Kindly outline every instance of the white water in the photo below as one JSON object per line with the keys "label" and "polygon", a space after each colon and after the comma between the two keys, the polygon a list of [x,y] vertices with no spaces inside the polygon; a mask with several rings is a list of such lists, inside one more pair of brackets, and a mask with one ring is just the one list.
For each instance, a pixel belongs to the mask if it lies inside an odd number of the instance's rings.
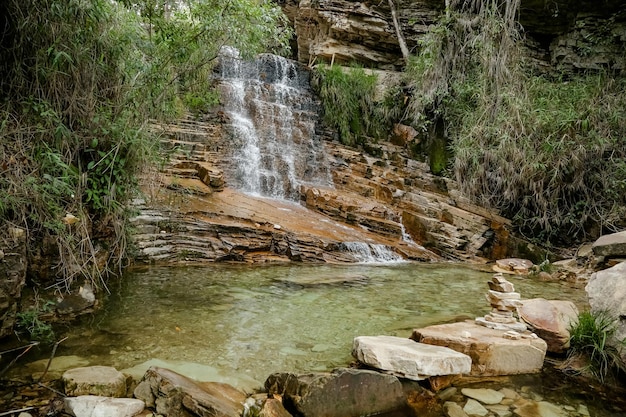
{"label": "white water", "polygon": [[397,263],[405,261],[401,256],[393,251],[387,246],[380,244],[372,244],[361,242],[342,242],[346,252],[350,253],[360,263],[372,264],[381,263]]}
{"label": "white water", "polygon": [[263,54],[254,61],[242,61],[233,49],[226,49],[221,59],[220,89],[225,112],[229,119],[232,130],[231,147],[233,166],[228,175],[228,182],[244,192],[277,199],[299,200],[299,186],[304,183],[328,186],[333,185],[321,140],[314,131],[318,115],[318,105],[309,87],[308,73],[300,68],[297,63],[275,55]]}

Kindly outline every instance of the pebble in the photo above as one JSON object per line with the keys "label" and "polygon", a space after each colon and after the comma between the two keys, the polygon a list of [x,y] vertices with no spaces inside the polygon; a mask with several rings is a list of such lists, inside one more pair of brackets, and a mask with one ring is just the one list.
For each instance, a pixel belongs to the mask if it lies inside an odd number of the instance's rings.
{"label": "pebble", "polygon": [[485,416],[490,412],[481,404],[476,400],[469,398],[463,408],[464,412],[469,415]]}

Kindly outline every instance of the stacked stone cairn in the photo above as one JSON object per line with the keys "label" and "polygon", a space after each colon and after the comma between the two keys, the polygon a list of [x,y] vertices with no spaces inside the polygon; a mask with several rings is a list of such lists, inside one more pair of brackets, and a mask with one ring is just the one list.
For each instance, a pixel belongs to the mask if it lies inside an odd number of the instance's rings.
{"label": "stacked stone cairn", "polygon": [[475,322],[480,325],[490,328],[498,330],[510,331],[511,338],[515,337],[515,332],[524,332],[527,328],[525,324],[519,321],[516,316],[517,308],[521,306],[520,293],[515,292],[514,285],[510,282],[500,273],[496,273],[488,284],[490,289],[486,295],[487,300],[490,304],[492,309],[491,312],[483,317],[476,318]]}

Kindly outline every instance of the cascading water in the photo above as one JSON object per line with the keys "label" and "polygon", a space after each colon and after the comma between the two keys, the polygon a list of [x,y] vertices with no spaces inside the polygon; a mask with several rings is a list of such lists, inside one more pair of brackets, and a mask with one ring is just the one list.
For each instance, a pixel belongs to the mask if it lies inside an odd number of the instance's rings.
{"label": "cascading water", "polygon": [[387,246],[380,244],[372,244],[361,242],[343,242],[342,244],[346,252],[348,252],[360,263],[393,263],[402,262],[404,259],[399,255],[391,250]]}
{"label": "cascading water", "polygon": [[220,59],[218,84],[225,113],[230,122],[231,133],[230,154],[231,167],[225,171],[230,184],[244,192],[278,199],[299,200],[299,185],[305,183],[328,186],[332,185],[330,173],[321,141],[314,131],[320,108],[310,89],[308,73],[295,62],[272,54],[260,54],[254,62],[241,60],[238,52],[231,48],[223,48]]}

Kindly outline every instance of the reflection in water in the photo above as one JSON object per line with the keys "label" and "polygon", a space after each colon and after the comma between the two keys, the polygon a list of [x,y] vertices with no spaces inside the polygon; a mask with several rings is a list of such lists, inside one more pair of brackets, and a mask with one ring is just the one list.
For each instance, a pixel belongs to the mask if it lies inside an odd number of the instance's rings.
{"label": "reflection in water", "polygon": [[[280,371],[322,371],[349,364],[352,360],[350,353],[353,338],[360,335],[389,335],[408,337],[413,328],[482,316],[490,310],[485,295],[491,274],[456,265],[396,264],[392,265],[357,265],[343,266],[313,265],[261,266],[219,265],[207,267],[181,268],[153,267],[127,274],[116,294],[108,300],[106,309],[72,330],[71,338],[59,346],[58,355],[81,355],[93,364],[110,365],[123,369],[154,359],[187,362],[186,366],[205,374],[218,375],[226,382],[248,388],[260,386],[269,374]],[[582,309],[585,305],[584,291],[558,282],[540,282],[527,278],[509,277],[524,298],[570,299]],[[581,398],[563,398],[570,388],[549,386],[544,375],[518,377],[520,384],[532,386],[548,398],[552,391],[557,402],[577,404]],[[603,417],[611,414],[595,413]]]}

